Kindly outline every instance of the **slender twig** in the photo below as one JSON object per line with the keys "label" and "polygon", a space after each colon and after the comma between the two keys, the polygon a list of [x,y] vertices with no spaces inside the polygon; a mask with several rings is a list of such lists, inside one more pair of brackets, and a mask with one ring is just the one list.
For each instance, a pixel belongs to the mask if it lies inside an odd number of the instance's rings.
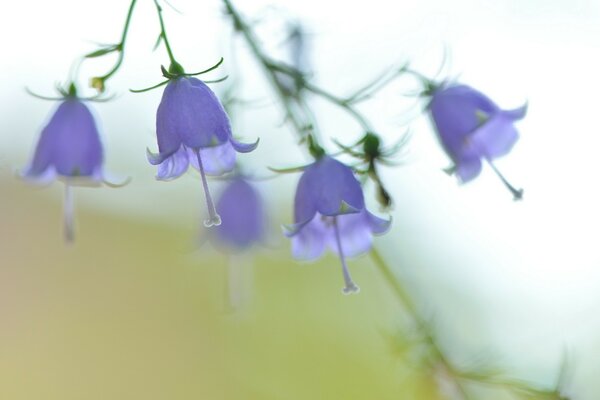
{"label": "slender twig", "polygon": [[161,31],[160,35],[163,41],[171,63],[176,64],[177,63],[173,54],[169,41],[167,37],[166,31],[162,15],[162,8],[158,2],[158,0],[153,0],[158,14]]}
{"label": "slender twig", "polygon": [[249,47],[251,52],[255,58],[261,65],[277,95],[284,106],[287,119],[291,122],[295,130],[298,132],[303,140],[306,135],[306,126],[301,123],[296,117],[286,89],[280,81],[274,69],[270,67],[274,64],[263,51],[258,43],[259,43],[252,30],[234,6],[230,0],[223,0],[226,9],[233,21],[235,29],[239,31],[242,35]]}
{"label": "slender twig", "polygon": [[116,48],[118,52],[118,56],[117,61],[111,70],[107,73],[99,78],[104,82],[108,80],[112,75],[116,73],[122,64],[124,58],[125,52],[125,46],[129,29],[130,23],[137,0],[132,0],[129,7],[124,27],[122,34],[121,39]]}
{"label": "slender twig", "polygon": [[425,341],[437,360],[442,364],[453,380],[456,387],[462,398],[467,399],[469,398],[464,387],[462,382],[457,377],[456,370],[437,343],[435,338],[432,334],[427,321],[422,318],[413,301],[376,248],[372,248],[370,254],[372,259],[387,283],[403,306],[416,325],[418,329],[423,336]]}

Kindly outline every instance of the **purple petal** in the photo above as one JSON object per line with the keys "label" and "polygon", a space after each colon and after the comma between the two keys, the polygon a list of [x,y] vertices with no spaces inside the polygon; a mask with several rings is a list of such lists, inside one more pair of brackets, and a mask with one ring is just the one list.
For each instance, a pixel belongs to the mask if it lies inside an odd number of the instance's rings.
{"label": "purple petal", "polygon": [[222,220],[221,225],[215,228],[214,232],[221,243],[233,248],[244,249],[261,240],[264,234],[265,222],[265,217],[262,200],[257,190],[242,178],[235,178],[227,186],[217,201],[216,209]]}
{"label": "purple petal", "polygon": [[57,177],[56,169],[52,166],[47,167],[42,173],[33,173],[30,165],[24,172],[18,174],[20,177],[29,182],[38,185],[47,185],[53,182]]}
{"label": "purple petal", "polygon": [[27,176],[31,177],[44,174],[50,166],[54,166],[57,174],[65,177],[80,176],[90,176],[96,168],[102,165],[103,159],[103,151],[98,132],[93,116],[87,106],[79,100],[74,98],[69,98],[61,103],[42,132],[36,148],[33,160],[27,172]]}
{"label": "purple petal", "polygon": [[482,167],[481,162],[479,158],[465,158],[467,159],[460,160],[456,167],[456,174],[462,183],[465,183],[475,178],[480,174]]}
{"label": "purple petal", "polygon": [[480,156],[485,157],[490,160],[504,155],[508,154],[518,139],[518,133],[513,125],[513,120],[507,117],[503,112],[499,113],[475,131],[469,140],[469,144]]}
{"label": "purple petal", "polygon": [[234,140],[236,139],[230,138],[230,141],[234,149],[238,152],[243,153],[247,153],[252,151],[255,150],[258,145],[259,141],[259,139],[258,139],[253,143],[244,143]]}
{"label": "purple petal", "polygon": [[158,166],[158,171],[156,177],[159,180],[171,180],[176,178],[180,176],[187,171],[189,165],[188,152],[186,148],[182,145],[178,151],[173,154],[162,161]]}
{"label": "purple petal", "polygon": [[[372,245],[372,233],[368,214],[365,209],[361,213],[341,215],[336,217],[340,236],[340,241],[343,254],[347,257],[352,257],[369,251]],[[333,234],[328,238],[328,244],[331,250],[339,256],[340,254]]]}
{"label": "purple petal", "polygon": [[[341,215],[336,217],[339,231],[342,250],[345,256],[350,257],[356,256],[364,253],[370,250],[372,246],[373,234],[381,234],[386,232],[389,228],[391,221],[382,219],[372,214],[364,208],[360,213]],[[329,240],[328,245],[335,253],[339,255],[337,244],[333,235],[323,239]]]}
{"label": "purple petal", "polygon": [[332,216],[355,212],[364,208],[364,199],[361,187],[350,168],[330,157],[324,156],[318,161],[306,168],[298,184],[295,200],[295,216],[294,221],[298,223],[312,219],[316,212],[326,216]]}
{"label": "purple petal", "polygon": [[499,112],[499,107],[483,94],[465,85],[457,85],[439,89],[434,94],[429,107],[440,140],[451,158],[456,161],[461,158],[465,150],[465,143],[469,135],[482,124],[483,120],[490,118]]}
{"label": "purple petal", "polygon": [[[218,176],[233,170],[235,166],[236,154],[232,145],[228,142],[224,143],[224,144],[217,146],[202,148],[199,150],[205,173],[208,175]],[[199,170],[197,155],[193,149],[188,149],[188,156],[192,165],[195,169]]]}
{"label": "purple petal", "polygon": [[388,220],[380,218],[365,210],[368,219],[368,223],[373,234],[378,235],[386,233],[389,229],[391,225],[391,218]]}
{"label": "purple petal", "polygon": [[519,120],[525,117],[528,109],[528,105],[527,103],[522,106],[516,109],[510,110],[504,110],[503,109],[502,114],[508,118],[514,121]]}
{"label": "purple petal", "polygon": [[208,86],[196,78],[183,77],[171,81],[166,87],[157,112],[157,134],[160,153],[168,154],[178,149],[181,143],[191,148],[201,148],[215,146],[228,141],[231,136],[231,130],[229,120],[226,113],[218,99]]}
{"label": "purple petal", "polygon": [[333,230],[324,223],[322,216],[316,214],[313,219],[303,225],[291,239],[292,243],[292,254],[294,258],[304,260],[313,260],[319,258],[323,253],[328,242],[334,239]]}

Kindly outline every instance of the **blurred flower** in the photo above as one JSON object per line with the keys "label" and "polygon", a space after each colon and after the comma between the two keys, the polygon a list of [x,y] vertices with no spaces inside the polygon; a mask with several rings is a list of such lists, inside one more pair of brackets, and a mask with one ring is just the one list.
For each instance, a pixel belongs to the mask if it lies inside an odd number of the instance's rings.
{"label": "blurred flower", "polygon": [[232,179],[217,200],[216,209],[218,213],[222,218],[222,224],[215,229],[213,234],[218,243],[225,246],[230,250],[235,251],[245,250],[263,239],[265,231],[265,221],[266,217],[263,206],[263,203],[259,193],[250,183],[243,178],[238,176]]}
{"label": "blurred flower", "polygon": [[205,83],[193,77],[182,76],[171,80],[165,89],[157,113],[156,125],[159,154],[154,154],[148,151],[148,159],[151,164],[158,165],[157,180],[172,180],[186,172],[190,163],[200,172],[205,192],[209,216],[205,223],[207,227],[221,224],[221,219],[216,211],[209,192],[205,175],[220,175],[233,169],[235,165],[236,152],[249,152],[255,149],[258,143],[244,144],[233,139],[228,117],[217,97]]}
{"label": "blurred flower", "polygon": [[340,257],[345,283],[343,294],[357,293],[360,289],[352,280],[345,260],[346,256],[352,257],[368,251],[372,247],[372,234],[382,234],[389,228],[390,222],[375,216],[366,210],[362,188],[349,167],[328,156],[324,156],[306,168],[299,182],[295,198],[294,224],[287,229],[286,235],[292,239],[292,250],[294,258],[303,259],[315,259],[321,256],[327,246]]}
{"label": "blurred flower", "polygon": [[520,198],[522,191],[514,189],[499,173],[491,163],[493,159],[506,155],[512,148],[518,138],[518,134],[512,123],[521,119],[526,115],[527,105],[514,110],[502,110],[484,94],[465,85],[443,85],[433,90],[429,109],[439,137],[444,149],[454,163],[451,172],[455,172],[462,182],[467,182],[477,177],[482,169],[481,159],[487,160],[516,197]]}
{"label": "blurred flower", "polygon": [[87,106],[75,96],[75,90],[72,86],[72,94],[66,97],[55,111],[47,125],[43,129],[36,147],[33,159],[30,164],[21,175],[25,179],[32,182],[44,184],[49,183],[58,177],[63,179],[65,183],[65,238],[69,241],[74,240],[73,219],[73,211],[71,189],[71,185],[98,185],[104,182],[113,186],[105,178],[103,170],[103,150],[98,131],[94,118]]}

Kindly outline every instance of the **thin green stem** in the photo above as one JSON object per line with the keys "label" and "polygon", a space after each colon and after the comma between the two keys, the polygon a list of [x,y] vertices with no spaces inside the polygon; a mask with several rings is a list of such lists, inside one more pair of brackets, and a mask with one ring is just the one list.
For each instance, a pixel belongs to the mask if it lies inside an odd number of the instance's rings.
{"label": "thin green stem", "polygon": [[469,398],[463,384],[457,376],[456,369],[447,358],[437,343],[432,333],[426,320],[422,318],[413,301],[400,282],[394,275],[390,268],[376,248],[373,248],[370,253],[372,259],[387,283],[392,290],[419,330],[424,336],[424,340],[436,359],[440,362],[449,375],[453,380],[455,386],[463,399],[467,400]]}
{"label": "thin green stem", "polygon": [[336,96],[327,91],[312,84],[308,82],[304,82],[304,87],[311,92],[325,99],[339,107],[348,112],[366,132],[374,132],[371,126],[366,117],[365,117],[354,107],[350,104],[351,102]]}
{"label": "thin green stem", "polygon": [[157,12],[159,20],[161,30],[160,35],[165,45],[166,50],[168,54],[171,64],[177,64],[167,37],[167,35],[162,14],[162,8],[158,2],[158,0],[153,0],[156,7]]}
{"label": "thin green stem", "polygon": [[273,62],[263,51],[259,44],[252,30],[234,6],[230,0],[222,0],[225,6],[227,11],[232,18],[235,29],[241,33],[251,52],[255,58],[261,65],[271,84],[285,109],[286,117],[291,123],[302,140],[306,139],[306,127],[296,116],[287,91],[278,78],[276,71],[272,68]]}
{"label": "thin green stem", "polygon": [[118,45],[117,44],[118,58],[116,63],[114,66],[109,72],[99,78],[104,82],[106,81],[117,72],[122,64],[124,58],[125,50],[125,46],[129,29],[130,23],[133,13],[134,8],[138,0],[132,0],[129,7],[121,39]]}

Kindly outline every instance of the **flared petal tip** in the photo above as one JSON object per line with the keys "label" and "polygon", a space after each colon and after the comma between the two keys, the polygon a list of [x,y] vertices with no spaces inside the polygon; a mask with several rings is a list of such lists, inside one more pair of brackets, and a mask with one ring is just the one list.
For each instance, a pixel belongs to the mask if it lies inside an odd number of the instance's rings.
{"label": "flared petal tip", "polygon": [[165,155],[160,153],[153,153],[148,147],[146,150],[146,155],[149,162],[153,165],[158,165],[162,163],[165,159],[169,157],[169,155]]}
{"label": "flared petal tip", "polygon": [[57,178],[57,174],[54,168],[50,167],[45,170],[41,173],[34,173],[31,167],[27,167],[27,168],[23,170],[15,169],[14,174],[17,178],[31,184],[42,186],[46,186],[54,182]]}
{"label": "flared petal tip", "polygon": [[253,143],[243,143],[231,138],[230,141],[235,150],[240,153],[247,153],[252,151],[256,149],[259,143],[260,139],[261,138],[257,138],[257,140]]}
{"label": "flared petal tip", "polygon": [[373,234],[377,235],[381,235],[387,233],[391,227],[393,217],[389,215],[389,219],[384,219],[376,216],[369,212],[368,211],[369,226]]}
{"label": "flared petal tip", "polygon": [[527,101],[524,105],[518,108],[510,110],[506,110],[502,112],[503,114],[514,121],[522,119],[526,116],[528,109],[528,103]]}

